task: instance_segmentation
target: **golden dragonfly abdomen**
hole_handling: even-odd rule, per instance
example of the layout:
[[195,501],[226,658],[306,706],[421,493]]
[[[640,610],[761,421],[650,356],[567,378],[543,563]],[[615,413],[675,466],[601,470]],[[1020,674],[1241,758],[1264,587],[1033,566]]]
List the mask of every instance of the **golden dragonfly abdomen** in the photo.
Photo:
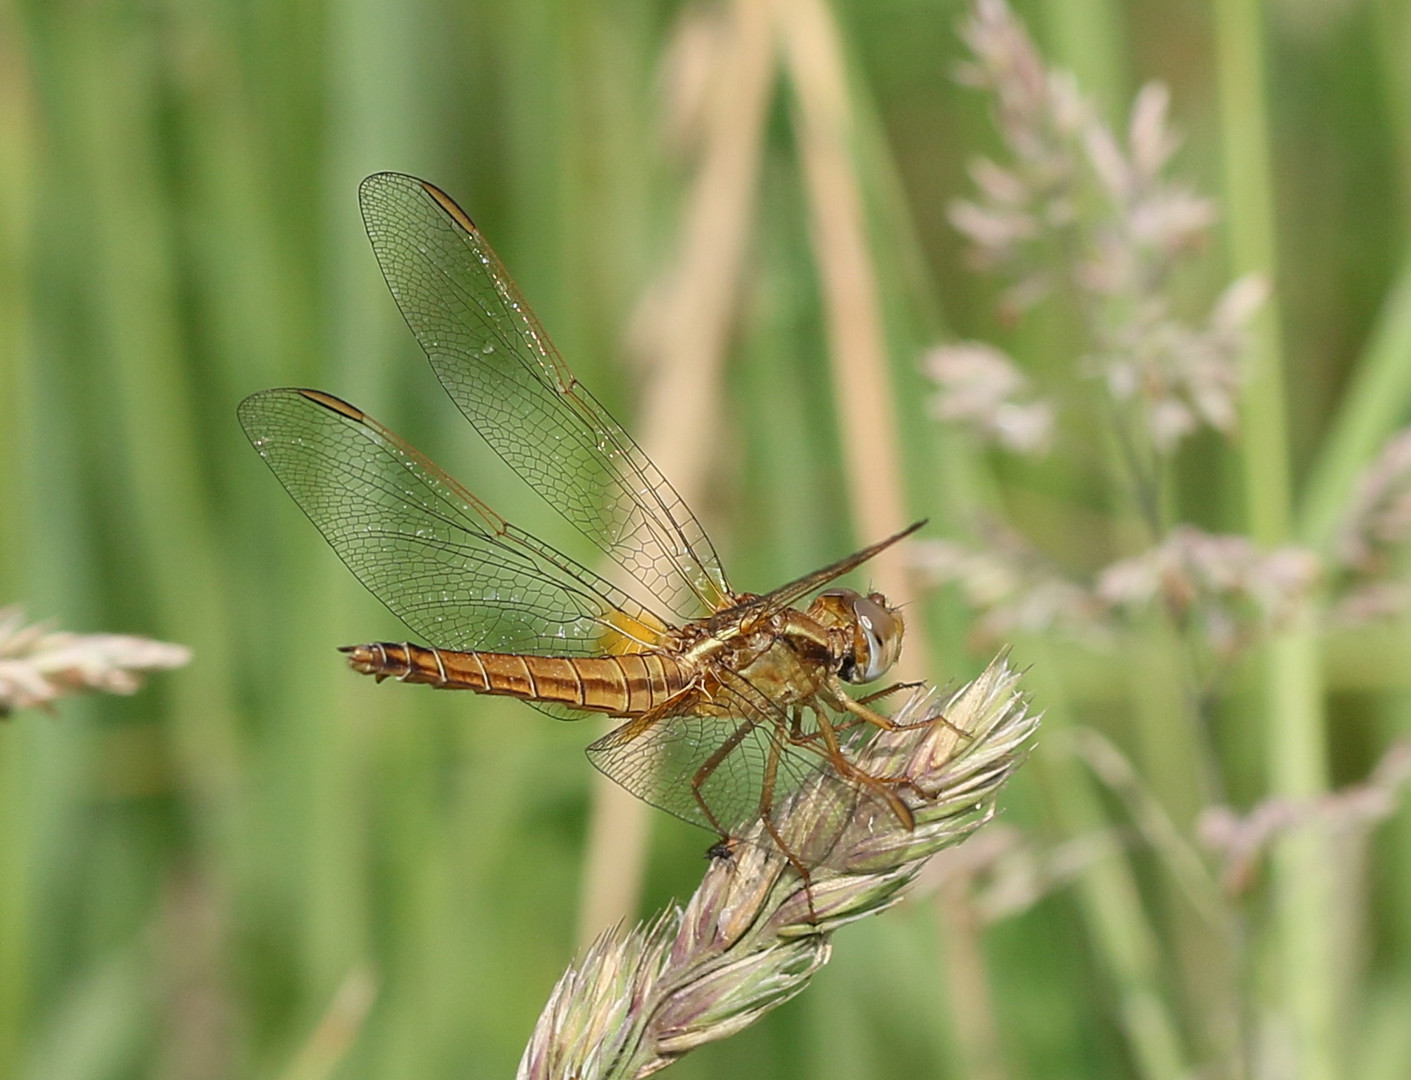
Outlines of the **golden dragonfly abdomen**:
[[346,647],[351,667],[361,673],[408,682],[563,705],[580,710],[618,716],[635,716],[654,710],[680,695],[689,680],[680,662],[660,653],[632,653],[591,658],[551,657],[481,651],[457,652],[404,643],[382,643]]

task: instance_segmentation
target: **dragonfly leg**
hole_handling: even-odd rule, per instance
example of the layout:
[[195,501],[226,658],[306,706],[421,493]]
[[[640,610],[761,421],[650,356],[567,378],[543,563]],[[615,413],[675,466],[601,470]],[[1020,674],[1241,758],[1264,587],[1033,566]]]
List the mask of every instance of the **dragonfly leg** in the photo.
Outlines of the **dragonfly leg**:
[[[776,738],[771,743],[766,763],[761,791],[759,811],[762,824],[773,840],[779,851],[798,873],[803,884],[810,921],[817,923],[817,914],[813,903],[812,886],[812,876],[809,869],[793,851],[778,830],[773,820],[773,802],[781,749],[781,742]],[[797,715],[792,722],[797,724]]]
[[[865,721],[855,715],[840,723],[831,720],[815,705],[808,705],[814,711],[818,721],[818,731],[802,732],[800,720],[796,719],[791,734],[791,742],[820,755],[840,774],[870,791],[885,802],[902,824],[911,829],[914,815],[895,795],[896,789],[909,789],[925,802],[933,802],[938,795],[908,776],[887,777],[874,775],[861,768],[849,759],[836,740],[836,733],[847,731]],[[895,725],[896,731],[926,726],[934,721]],[[941,716],[940,721],[968,738],[968,733],[958,731]],[[903,812],[897,813],[897,805],[903,806]],[[836,756],[829,744],[836,749]]]
[[824,758],[841,778],[865,789],[884,803],[904,828],[913,829],[915,824],[913,812],[897,795],[893,788],[904,785],[906,781],[895,781],[875,776],[855,764],[843,751],[837,737],[837,732],[861,721],[855,719],[836,726],[823,709],[810,705],[815,715],[818,730],[802,734],[797,740],[791,737],[791,741],[812,750]]
[[[865,703],[868,699],[858,701],[851,698],[844,688],[841,679],[836,675],[832,675],[825,684],[827,693],[823,695],[830,705],[845,712],[882,730],[891,731],[898,730],[901,726],[891,719],[880,713]],[[820,712],[820,721],[824,718]]]
[[790,742],[796,745],[801,745],[819,738],[818,732],[807,732],[803,730],[804,705],[800,704],[791,705],[789,713],[790,718],[789,737]]
[[[887,731],[908,730],[927,727],[935,722],[949,728],[958,735],[968,740],[973,737],[969,733],[957,727],[943,716],[938,716],[904,724],[887,717],[871,708],[866,702],[874,699],[876,695],[859,700],[855,700],[848,696],[839,678],[835,675],[829,679],[828,689],[832,691],[833,704],[859,718]],[[891,687],[885,692],[891,692]]]
[[[771,744],[762,781],[758,812],[761,823],[779,851],[799,875],[803,883],[811,921],[817,921],[811,890],[812,876],[808,867],[783,838],[772,818],[774,794],[779,763],[780,743],[776,738]],[[712,858],[731,856],[736,841],[713,813],[702,793],[703,786],[729,755],[758,724],[758,720],[745,720],[697,771],[691,781],[692,794],[706,819],[722,835],[722,839],[710,848],[708,853]]]
[[703,787],[731,752],[735,750],[759,722],[754,720],[746,720],[706,759],[693,775],[690,784],[693,797],[710,826],[720,833],[723,842],[731,840],[730,832],[718,819],[709,806],[702,792]]
[[[791,714],[790,741],[795,745],[816,747],[823,738],[822,732],[818,730],[809,732],[803,730],[803,709],[808,708],[817,714],[819,711],[817,705],[811,704],[796,706]],[[832,732],[841,733],[850,731],[865,721],[861,717],[850,716],[840,722],[831,721]]]
[[856,699],[859,704],[866,705],[898,692],[917,688],[925,684],[919,681],[901,682],[895,683],[860,698]]

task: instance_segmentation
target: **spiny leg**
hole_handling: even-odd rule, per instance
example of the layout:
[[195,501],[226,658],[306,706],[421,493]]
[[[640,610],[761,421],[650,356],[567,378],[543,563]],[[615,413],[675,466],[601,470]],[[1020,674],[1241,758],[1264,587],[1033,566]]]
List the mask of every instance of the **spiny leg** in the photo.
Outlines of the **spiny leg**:
[[915,689],[925,684],[919,680],[912,682],[901,682],[895,683],[857,699],[858,703],[866,705],[898,692]]
[[[863,722],[863,718],[854,716],[840,724],[834,723],[815,702],[806,706],[814,712],[818,727],[815,732],[802,732],[801,722],[796,717],[792,726],[791,742],[817,754],[832,765],[836,771],[871,791],[884,801],[903,825],[909,828],[914,826],[914,816],[909,808],[905,808],[905,813],[898,813],[897,805],[904,806],[893,793],[896,789],[905,788],[914,792],[925,801],[933,802],[938,795],[907,776],[891,777],[878,776],[863,769],[851,760],[836,740],[835,733],[848,730]],[[897,725],[893,730],[907,730],[928,725],[930,720],[914,724]]]
[[795,854],[778,830],[773,820],[773,800],[782,744],[777,736],[771,740],[764,773],[759,806],[760,821],[773,840],[779,851],[798,873],[803,884],[810,922],[817,923],[817,915],[813,904],[811,872],[804,862]]
[[[812,876],[807,865],[791,848],[779,831],[772,818],[780,757],[781,743],[777,733],[771,740],[762,780],[758,810],[760,822],[773,841],[777,849],[798,874],[804,886],[811,922],[817,921],[811,893]],[[698,768],[691,781],[692,794],[710,824],[723,838],[707,851],[711,858],[732,857],[736,839],[729,834],[709,807],[702,792],[703,787],[728,756],[737,749],[746,736],[760,724],[762,720],[746,720],[740,724],[726,741]]]
[[833,703],[839,708],[866,722],[871,724],[884,731],[902,730],[904,726],[876,711],[863,702],[852,699],[845,691],[840,680],[835,676],[830,679],[828,688],[832,691]]
[[819,733],[823,739],[828,757],[838,771],[848,778],[866,787],[883,800],[901,825],[910,831],[915,825],[915,818],[910,808],[897,795],[885,779],[875,776],[860,767],[847,757],[838,741],[832,720],[821,710],[814,708]]
[[846,755],[836,737],[837,728],[816,704],[808,706],[814,713],[818,729],[813,732],[803,732],[796,714],[787,733],[790,743],[816,754],[825,761],[842,780],[863,788],[885,803],[904,828],[914,828],[914,815],[891,788],[904,785],[906,781],[894,781],[875,776],[858,766]]
[[[922,728],[938,722],[960,736],[970,740],[971,735],[953,724],[943,715],[936,716],[904,724],[897,723],[893,718],[892,722],[896,730],[908,730]],[[866,706],[881,698],[903,690],[916,689],[926,684],[920,681],[896,683],[863,697],[856,699],[857,704]],[[869,716],[868,722],[872,722]]]
[[844,689],[841,681],[835,674],[829,681],[828,686],[836,706],[886,731],[911,730],[926,727],[938,722],[969,741],[973,736],[969,733],[957,727],[941,715],[904,724],[895,721],[870,708],[866,703],[871,698],[865,698],[859,701],[851,698]]
[[718,820],[706,801],[702,790],[705,784],[732,751],[736,749],[757,724],[758,720],[744,720],[696,771],[691,780],[692,795],[707,821],[722,836],[722,842],[732,839],[728,830]]
[[[826,749],[826,744],[821,748],[819,744],[825,742],[822,730],[804,731],[802,720],[804,707],[810,710],[817,716],[821,715],[821,711],[816,704],[810,703],[806,705],[795,706],[791,712],[791,721],[788,734],[789,743],[816,753],[825,760],[831,760]],[[835,734],[848,732],[865,722],[859,717],[850,717],[841,723],[831,722],[831,729]]]

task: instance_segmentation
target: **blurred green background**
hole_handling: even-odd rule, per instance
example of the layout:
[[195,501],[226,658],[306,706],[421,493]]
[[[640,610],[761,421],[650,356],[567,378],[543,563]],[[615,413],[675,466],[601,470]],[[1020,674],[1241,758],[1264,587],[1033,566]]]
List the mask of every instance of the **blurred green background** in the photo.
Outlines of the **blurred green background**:
[[[348,675],[334,646],[402,635],[395,620],[359,589],[250,450],[233,416],[243,395],[273,385],[314,385],[354,401],[419,445],[510,518],[550,522],[482,449],[435,383],[383,286],[356,211],[357,181],[382,168],[424,175],[457,198],[492,240],[575,370],[632,430],[639,404],[628,331],[671,258],[693,162],[671,139],[668,111],[682,6],[640,0],[148,0],[0,2],[0,599],[73,630],[140,633],[193,646],[195,660],[128,699],[73,699],[0,725],[0,1077],[70,1080],[139,1077],[508,1077],[550,989],[572,954],[588,803],[587,727],[554,724],[523,706],[374,684]],[[1225,195],[1223,156],[1240,72],[1264,83],[1263,109],[1295,486],[1317,469],[1346,387],[1375,333],[1405,311],[1386,295],[1411,248],[1411,10],[1400,0],[1118,3],[1114,0],[1039,0],[1016,5],[1053,63],[1070,67],[1116,122],[1146,78],[1172,86],[1174,124],[1188,136],[1177,169],[1206,191]],[[921,350],[948,336],[995,336],[1040,369],[1070,360],[994,315],[995,282],[970,274],[945,206],[969,191],[966,160],[996,146],[985,99],[954,84],[960,2],[831,0],[849,70],[869,238],[881,285],[911,512],[948,536],[987,489],[1055,553],[1089,569],[1116,554],[1110,503],[1089,467],[1010,470],[940,438],[926,412]],[[979,937],[1002,1061],[979,1062],[950,990],[956,963],[935,901],[921,901],[845,931],[813,988],[751,1030],[684,1059],[675,1077],[1159,1076],[1124,1035],[1136,1000],[1091,903],[1097,892],[1059,889]],[[781,78],[770,111],[707,491],[696,503],[739,588],[761,590],[875,537],[850,518],[789,88]],[[1411,831],[1404,813],[1368,850],[1342,963],[1314,964],[1309,979],[1334,981],[1338,1069],[1350,1076],[1411,1076]],[[1411,717],[1407,627],[1398,623],[1327,645],[1329,782],[1359,780]],[[1129,734],[1126,664],[1019,642],[1042,707]],[[1242,528],[1241,449],[1201,441],[1181,478],[1183,514],[1212,528]],[[1149,859],[1131,856],[1162,952],[1143,984],[1183,1018],[1178,901]],[[704,836],[656,814],[643,915],[690,892],[700,872]],[[1230,710],[1218,739],[1237,805],[1268,789],[1268,749],[1258,705]],[[1063,840],[1062,772],[1026,768],[1006,798],[1009,822]],[[965,652],[966,613],[942,600],[930,610],[935,678],[971,675],[985,658]],[[1239,262],[1222,236],[1184,287],[1209,300]],[[339,1029],[369,986],[376,995],[360,1027]]]

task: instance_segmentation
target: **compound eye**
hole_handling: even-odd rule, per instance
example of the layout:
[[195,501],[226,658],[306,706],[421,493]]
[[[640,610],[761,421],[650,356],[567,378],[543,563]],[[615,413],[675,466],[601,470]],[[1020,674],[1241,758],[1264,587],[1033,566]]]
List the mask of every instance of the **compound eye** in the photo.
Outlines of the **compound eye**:
[[892,667],[899,654],[903,628],[902,618],[886,606],[881,594],[873,594],[867,597],[857,597],[853,604],[857,625],[857,661],[850,681],[861,683],[874,681]]

